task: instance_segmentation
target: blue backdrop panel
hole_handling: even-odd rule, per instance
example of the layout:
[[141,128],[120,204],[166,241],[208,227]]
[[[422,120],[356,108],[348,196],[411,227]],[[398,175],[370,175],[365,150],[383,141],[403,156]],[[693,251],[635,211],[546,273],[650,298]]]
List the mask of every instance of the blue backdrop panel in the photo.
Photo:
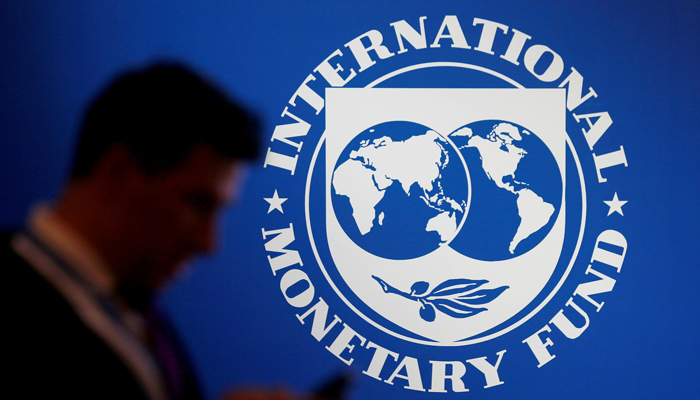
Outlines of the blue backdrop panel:
[[[210,77],[263,116],[266,142],[276,127],[293,121],[283,114],[285,107],[312,125],[300,151],[298,175],[280,168],[253,164],[240,202],[227,212],[221,226],[221,249],[215,256],[199,260],[160,294],[184,338],[209,399],[232,386],[256,384],[285,386],[306,393],[341,372],[353,375],[350,399],[423,398],[434,397],[611,399],[616,398],[698,398],[700,370],[697,331],[700,326],[698,283],[699,166],[700,86],[696,73],[700,68],[700,6],[695,2],[616,1],[584,3],[545,1],[530,4],[514,1],[292,2],[270,0],[254,2],[3,2],[0,6],[0,227],[21,226],[32,203],[54,199],[67,172],[82,110],[106,81],[125,68],[162,58],[183,60]],[[420,346],[381,331],[354,313],[326,282],[310,246],[304,223],[304,188],[307,169],[323,128],[325,110],[317,112],[305,101],[289,104],[292,96],[314,70],[337,49],[342,50],[343,78],[352,67],[359,75],[347,86],[360,87],[396,69],[421,62],[440,61],[471,63],[497,70],[528,88],[555,88],[573,67],[584,77],[583,94],[591,85],[598,96],[581,105],[580,113],[609,112],[613,122],[593,152],[610,153],[623,145],[628,165],[603,170],[608,184],[596,184],[591,150],[580,154],[591,199],[588,210],[591,216],[579,265],[552,306],[501,339],[471,347]],[[308,309],[292,307],[280,289],[280,277],[272,274],[262,230],[281,229],[293,222],[303,268],[330,309],[365,338],[398,353],[419,358],[425,392],[407,389],[407,379],[397,377],[392,385],[364,375],[373,353],[355,339],[356,349],[342,355],[357,360],[349,367],[327,349],[342,330],[338,324],[321,342],[312,335],[310,319],[302,325],[296,315]],[[532,44],[544,44],[564,60],[563,78],[549,84],[520,66],[502,60],[508,42],[494,43],[495,56],[471,49],[457,54],[445,38],[441,48],[414,49],[384,60],[371,53],[377,64],[362,72],[346,44],[371,30],[379,30],[391,52],[399,52],[391,23],[404,20],[416,29],[424,15],[429,47],[446,15],[457,15],[471,48],[478,46],[480,29],[473,25],[474,18],[494,21],[530,35]],[[593,297],[606,305],[597,312],[578,297],[591,319],[588,328],[575,340],[552,334],[554,359],[541,366],[524,341],[549,322],[581,281],[598,231],[612,228],[625,234],[628,252],[612,290]],[[463,378],[470,393],[430,394],[431,376],[428,360],[462,360],[484,356],[493,365],[502,349],[507,349],[498,371],[502,384],[487,388],[484,375],[471,366]],[[467,87],[504,85],[502,80],[467,74],[416,74],[391,84],[397,87]],[[577,149],[588,149],[581,128],[567,111],[567,130]],[[284,212],[268,211],[274,189],[285,199]],[[606,216],[614,192],[627,202],[619,213]],[[309,87],[322,94],[325,86],[317,72]],[[381,376],[386,382],[397,364],[388,362]],[[271,141],[269,147],[292,156],[296,153]],[[541,74],[548,61],[544,57],[534,70]]]

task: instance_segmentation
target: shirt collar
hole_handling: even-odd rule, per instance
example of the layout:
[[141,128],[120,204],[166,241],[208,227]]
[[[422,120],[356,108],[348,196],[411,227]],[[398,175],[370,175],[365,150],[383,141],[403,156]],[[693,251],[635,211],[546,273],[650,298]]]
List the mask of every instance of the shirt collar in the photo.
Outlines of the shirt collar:
[[101,256],[87,240],[71,227],[46,205],[39,205],[31,212],[28,224],[29,230],[68,264],[76,273],[96,290],[102,294],[111,296],[116,293],[116,282],[114,276]]

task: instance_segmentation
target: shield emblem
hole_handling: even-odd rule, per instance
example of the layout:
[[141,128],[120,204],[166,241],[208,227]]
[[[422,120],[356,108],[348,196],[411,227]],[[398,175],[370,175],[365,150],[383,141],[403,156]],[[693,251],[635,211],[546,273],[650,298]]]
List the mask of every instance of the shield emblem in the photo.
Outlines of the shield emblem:
[[567,223],[567,166],[566,102],[564,89],[429,89],[329,88],[326,92],[326,129],[322,142],[324,159],[325,227],[307,218],[312,244],[315,230],[324,229],[326,251],[315,251],[319,264],[334,290],[358,315],[385,332],[412,342],[448,346],[480,342],[509,331],[532,315],[552,296],[571,267],[561,258],[566,234],[577,234],[576,226]]

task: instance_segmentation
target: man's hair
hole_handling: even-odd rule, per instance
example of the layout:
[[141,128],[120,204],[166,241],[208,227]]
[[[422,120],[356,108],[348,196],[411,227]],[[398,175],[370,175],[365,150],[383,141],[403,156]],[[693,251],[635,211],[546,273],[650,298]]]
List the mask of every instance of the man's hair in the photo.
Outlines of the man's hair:
[[128,72],[120,76],[105,89],[88,108],[81,129],[71,177],[75,179],[90,175],[99,161],[113,145],[125,145],[144,172],[153,173],[165,171],[176,166],[190,154],[194,147],[200,144],[207,144],[215,153],[234,160],[252,160],[258,155],[259,141],[259,124],[257,118],[232,101],[220,90],[182,65],[170,63],[159,63],[142,70]]

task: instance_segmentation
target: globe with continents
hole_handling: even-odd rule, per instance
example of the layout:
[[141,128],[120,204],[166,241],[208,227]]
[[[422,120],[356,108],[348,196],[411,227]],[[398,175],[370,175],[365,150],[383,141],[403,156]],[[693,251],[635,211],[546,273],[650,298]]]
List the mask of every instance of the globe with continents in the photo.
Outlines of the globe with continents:
[[450,244],[453,249],[472,258],[488,261],[495,261],[513,258],[529,251],[542,241],[551,230],[561,207],[562,197],[562,175],[553,154],[542,140],[533,132],[517,124],[508,121],[487,120],[470,123],[447,135],[461,152],[471,172],[472,196],[469,213],[461,230]]
[[427,254],[445,245],[466,256],[485,261],[496,261],[514,258],[531,250],[545,238],[553,226],[560,209],[562,200],[562,177],[555,158],[543,141],[528,129],[509,121],[485,120],[470,123],[445,136],[420,124],[398,121],[379,124],[361,133],[348,144],[336,163],[331,184],[331,198],[336,217],[344,231],[358,246],[375,255],[391,259],[409,259]]
[[360,133],[343,150],[334,168],[331,184],[331,199],[336,218],[349,238],[366,251],[379,257],[397,260],[415,258],[429,253],[454,240],[468,210],[470,192],[468,171],[456,147],[440,133],[420,124],[402,121],[394,121],[376,125]]

